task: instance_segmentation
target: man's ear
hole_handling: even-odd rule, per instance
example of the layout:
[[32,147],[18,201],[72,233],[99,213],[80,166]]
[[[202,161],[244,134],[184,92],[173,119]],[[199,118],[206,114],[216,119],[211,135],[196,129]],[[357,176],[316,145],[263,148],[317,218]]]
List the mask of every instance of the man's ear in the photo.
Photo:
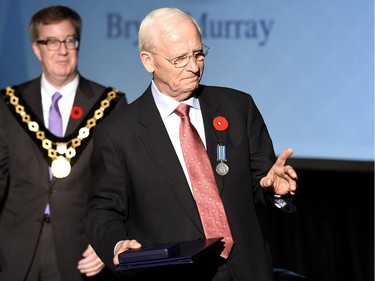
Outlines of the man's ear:
[[154,71],[154,61],[152,56],[149,52],[145,51],[142,51],[140,54],[140,58],[145,68],[149,73],[153,73]]
[[41,61],[41,57],[40,50],[37,44],[38,43],[33,42],[32,44],[32,48],[34,52],[34,53],[39,60],[40,61]]

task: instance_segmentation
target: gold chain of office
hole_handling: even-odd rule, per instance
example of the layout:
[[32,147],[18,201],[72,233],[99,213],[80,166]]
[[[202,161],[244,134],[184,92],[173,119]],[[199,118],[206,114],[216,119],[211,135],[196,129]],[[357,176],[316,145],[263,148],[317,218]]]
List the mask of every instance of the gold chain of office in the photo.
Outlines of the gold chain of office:
[[41,141],[42,146],[48,153],[48,157],[52,160],[51,169],[54,176],[58,178],[64,178],[70,174],[71,168],[70,159],[76,156],[76,149],[81,145],[82,141],[89,136],[90,130],[97,125],[97,121],[104,116],[104,111],[110,106],[110,102],[117,97],[117,90],[113,89],[109,91],[107,95],[100,103],[100,107],[94,111],[93,117],[87,120],[86,125],[78,130],[78,136],[66,142],[55,142],[47,138],[45,132],[41,130],[39,124],[31,119],[30,115],[25,111],[25,107],[19,103],[19,99],[15,94],[15,90],[11,87],[6,87],[6,93],[9,97],[10,103],[14,106],[16,114],[20,115],[22,122],[26,123],[29,131],[34,132],[37,139]]

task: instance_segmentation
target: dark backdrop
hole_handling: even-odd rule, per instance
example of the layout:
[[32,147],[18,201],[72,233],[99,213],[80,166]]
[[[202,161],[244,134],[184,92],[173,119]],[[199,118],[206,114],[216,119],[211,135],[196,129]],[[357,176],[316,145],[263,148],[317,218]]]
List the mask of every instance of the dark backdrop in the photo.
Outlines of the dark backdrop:
[[260,207],[259,212],[265,236],[269,241],[275,267],[281,267],[305,275],[309,281],[374,281],[374,172],[373,168],[362,171],[348,169],[344,170],[329,169],[319,170],[306,168],[297,170],[299,178],[299,188],[295,200],[298,211],[293,214],[286,214]]

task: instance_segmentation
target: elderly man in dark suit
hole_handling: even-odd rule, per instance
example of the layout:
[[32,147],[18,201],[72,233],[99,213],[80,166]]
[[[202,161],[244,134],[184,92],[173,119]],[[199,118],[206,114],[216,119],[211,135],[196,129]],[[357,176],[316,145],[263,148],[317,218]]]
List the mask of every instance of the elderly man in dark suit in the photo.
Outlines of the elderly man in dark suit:
[[[92,133],[98,123],[115,109],[126,105],[125,94],[86,79],[77,72],[78,53],[82,24],[80,16],[68,7],[53,6],[40,10],[30,20],[30,33],[33,49],[42,66],[42,75],[36,79],[2,90],[0,102],[0,280],[13,281],[57,281],[110,280],[114,277],[112,272],[106,268],[89,243],[85,231],[85,215],[87,208],[87,198],[91,175],[89,161],[92,149]],[[56,91],[59,99],[55,106],[51,106]],[[52,119],[52,107],[57,115],[57,119]]]
[[[221,254],[189,266],[166,266],[134,271],[124,271],[124,280],[237,280],[273,281],[272,266],[267,245],[263,239],[255,208],[255,203],[263,203],[287,212],[295,211],[292,200],[297,188],[297,173],[286,161],[293,151],[289,148],[276,158],[268,131],[262,117],[250,95],[233,89],[200,85],[208,47],[203,44],[199,27],[191,16],[175,8],[161,8],[152,12],[142,21],[139,32],[139,43],[140,57],[144,66],[153,76],[152,82],[143,95],[123,110],[119,110],[99,125],[95,131],[92,164],[94,176],[89,200],[87,221],[89,239],[98,254],[109,267],[119,263],[118,254],[129,249],[151,244],[194,240],[215,237],[214,230],[223,240],[225,247]],[[202,140],[203,144],[192,149],[200,154],[187,157],[190,149]],[[209,212],[209,220],[214,220],[216,226],[207,227],[205,216]],[[205,180],[204,187],[211,188],[213,192],[197,191]],[[192,127],[193,141],[186,145]],[[181,113],[180,108],[189,109],[189,113]],[[211,201],[215,201],[214,207],[208,207]],[[193,125],[184,126],[189,119]],[[194,175],[204,165],[205,169]],[[209,162],[205,162],[208,154]],[[216,213],[221,214],[214,219]]]

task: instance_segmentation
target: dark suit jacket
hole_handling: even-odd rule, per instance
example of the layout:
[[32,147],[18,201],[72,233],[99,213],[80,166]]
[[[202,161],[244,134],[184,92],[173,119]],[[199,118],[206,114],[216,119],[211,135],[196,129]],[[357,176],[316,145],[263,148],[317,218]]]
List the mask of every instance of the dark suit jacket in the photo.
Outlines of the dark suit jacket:
[[[4,102],[3,94],[0,99],[0,280],[15,281],[23,280],[32,261],[33,255],[37,246],[42,224],[45,206],[49,201],[51,212],[51,221],[61,275],[63,281],[77,281],[82,280],[77,267],[78,261],[82,258],[82,254],[89,244],[84,230],[85,226],[85,215],[87,207],[87,197],[89,189],[89,181],[91,177],[89,160],[92,149],[92,140],[86,145],[81,154],[76,160],[68,177],[50,182],[48,164],[40,148],[33,139],[35,136],[26,131],[20,124]],[[80,125],[95,104],[99,101],[106,88],[81,76],[73,105],[80,106],[83,110],[83,116],[78,119],[70,118],[65,136],[73,133]],[[18,91],[39,120],[43,124],[40,81],[40,77],[18,86]],[[116,107],[122,106],[126,104],[125,94],[122,94]]]
[[[110,267],[112,263],[114,246],[118,241],[126,239],[136,239],[143,245],[158,243],[200,239],[205,237],[195,203],[179,161],[154,101],[150,86],[141,97],[124,109],[116,112],[98,126],[94,134],[94,147],[92,161],[94,172],[94,179],[88,205],[88,237],[97,252]],[[267,205],[269,195],[259,184],[261,177],[265,176],[276,160],[271,140],[263,119],[250,95],[232,89],[217,87],[210,87],[201,85],[196,92],[200,102],[204,122],[206,139],[208,153],[213,167],[217,166],[216,151],[219,140],[227,146],[227,163],[230,172],[223,177],[215,173],[217,184],[225,207],[235,244],[228,260],[227,265],[235,280],[272,281],[272,267],[268,250],[262,235],[255,209],[256,201]],[[213,125],[213,119],[218,116],[224,116],[229,122],[228,130],[216,131]],[[170,280],[181,280],[186,276],[198,277],[192,267],[185,267],[186,271],[180,268],[177,270],[178,278],[173,276]],[[160,269],[150,275],[154,277],[161,272],[162,281],[173,269]],[[210,280],[209,276],[195,280]]]

